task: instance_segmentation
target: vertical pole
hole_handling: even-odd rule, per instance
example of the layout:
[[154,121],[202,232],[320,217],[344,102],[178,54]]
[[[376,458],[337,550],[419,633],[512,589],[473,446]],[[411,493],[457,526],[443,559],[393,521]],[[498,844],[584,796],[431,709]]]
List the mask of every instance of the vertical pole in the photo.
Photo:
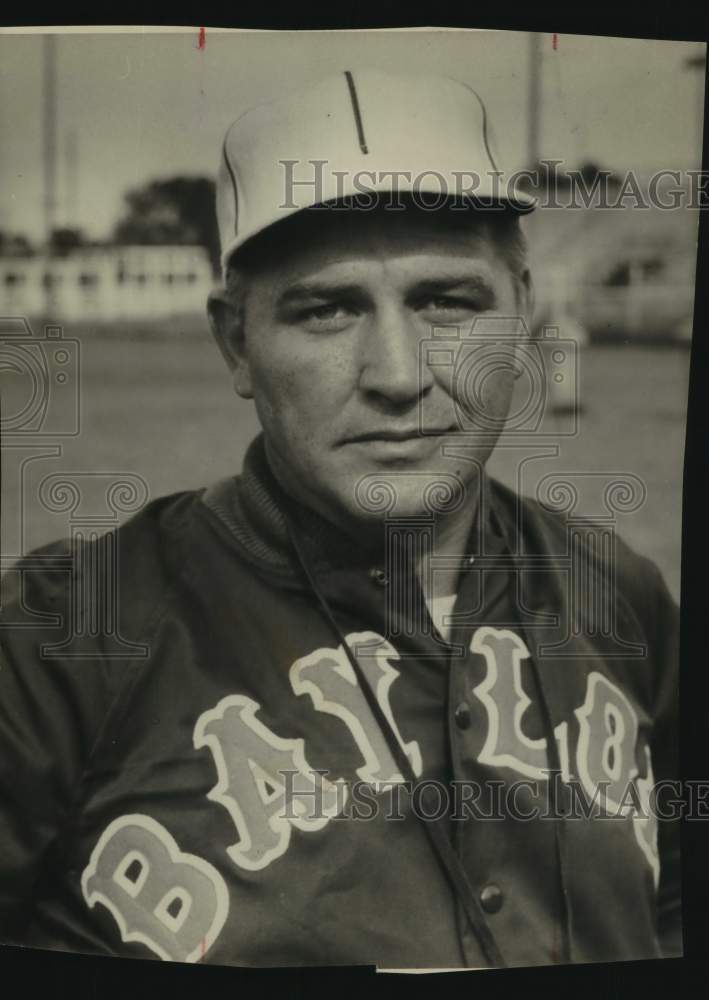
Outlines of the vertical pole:
[[687,68],[701,71],[697,74],[698,86],[696,94],[697,105],[696,112],[696,127],[695,138],[697,154],[696,161],[691,164],[692,168],[701,166],[702,153],[704,112],[705,96],[704,92],[706,79],[706,57],[698,52],[686,59],[684,64]]
[[74,127],[67,131],[65,142],[65,195],[66,199],[65,208],[65,226],[72,228],[78,227],[78,145],[77,132]]
[[[50,242],[55,223],[56,195],[56,37],[48,32],[43,38],[43,138],[45,255],[48,262],[50,251]],[[49,317],[52,311],[53,297],[50,281],[44,280],[44,294],[45,316]]]
[[529,34],[529,71],[528,112],[528,156],[530,169],[534,169],[540,158],[541,87],[541,37],[539,33],[534,32]]
[[44,37],[43,96],[43,113],[44,192],[45,226],[45,237],[48,244],[55,222],[56,196],[56,38],[52,35],[47,33]]

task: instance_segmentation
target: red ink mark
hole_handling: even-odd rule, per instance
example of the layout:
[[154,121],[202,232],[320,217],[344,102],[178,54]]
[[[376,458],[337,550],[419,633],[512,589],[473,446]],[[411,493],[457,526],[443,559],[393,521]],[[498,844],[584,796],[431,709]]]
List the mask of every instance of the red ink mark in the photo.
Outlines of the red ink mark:
[[204,27],[199,27],[198,42],[197,46],[198,50],[204,50],[206,43],[206,33]]
[[[206,941],[203,936],[200,943],[200,959],[204,958],[206,950]],[[201,31],[205,31],[202,28]]]
[[[557,33],[553,33],[552,40],[552,44],[553,50],[557,50]],[[202,31],[205,29],[201,29]]]

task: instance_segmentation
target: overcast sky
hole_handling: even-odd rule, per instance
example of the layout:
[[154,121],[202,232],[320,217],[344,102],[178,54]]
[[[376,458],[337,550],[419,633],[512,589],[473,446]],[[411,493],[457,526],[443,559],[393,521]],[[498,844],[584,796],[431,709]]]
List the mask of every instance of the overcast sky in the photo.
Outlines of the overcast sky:
[[[148,29],[136,33],[62,34],[57,39],[58,113],[58,223],[78,223],[93,237],[106,236],[120,213],[123,191],[150,178],[185,173],[214,175],[224,130],[245,109],[329,73],[364,65],[410,72],[442,72],[473,85],[488,106],[502,163],[510,170],[526,165],[530,38],[522,33],[443,31],[388,32],[208,33],[200,50],[196,32],[159,34]],[[705,52],[703,44],[560,35],[556,40],[542,35],[542,155],[564,158],[573,166],[588,158],[618,170],[699,167],[704,73],[685,67],[686,58]],[[0,36],[0,227],[39,238],[42,233],[42,37],[4,32]],[[78,218],[67,219],[65,159],[72,132],[78,147]]]

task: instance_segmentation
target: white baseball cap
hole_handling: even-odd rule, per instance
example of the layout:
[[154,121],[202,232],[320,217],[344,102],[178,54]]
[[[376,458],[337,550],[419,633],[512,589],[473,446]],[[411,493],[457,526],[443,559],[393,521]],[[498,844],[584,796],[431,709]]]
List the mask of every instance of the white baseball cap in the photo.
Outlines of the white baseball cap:
[[284,98],[251,109],[239,117],[226,132],[217,184],[217,209],[223,270],[233,252],[257,233],[299,211],[348,198],[378,197],[372,192],[406,193],[420,198],[430,210],[450,198],[475,199],[475,204],[505,204],[521,213],[532,210],[536,200],[514,189],[491,152],[489,119],[482,101],[475,91],[459,81],[441,76],[391,74],[370,68],[339,73]]

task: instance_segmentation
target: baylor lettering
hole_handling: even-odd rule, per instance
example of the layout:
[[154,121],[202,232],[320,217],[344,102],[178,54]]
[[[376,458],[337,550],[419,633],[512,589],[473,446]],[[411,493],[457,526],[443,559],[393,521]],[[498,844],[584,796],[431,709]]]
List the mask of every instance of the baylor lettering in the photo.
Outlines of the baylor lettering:
[[[475,632],[470,645],[471,651],[485,656],[487,673],[485,679],[472,690],[485,707],[488,718],[487,736],[479,757],[481,763],[497,767],[509,767],[530,778],[543,779],[548,776],[549,761],[546,738],[532,739],[525,735],[523,723],[525,713],[531,702],[523,687],[522,665],[531,655],[522,639],[509,629],[501,629],[485,626]],[[556,726],[554,733],[559,746],[562,776],[563,780],[569,780],[567,733],[567,723],[563,722]]]
[[181,851],[171,834],[151,817],[135,814],[120,817],[107,827],[95,847],[81,880],[82,891],[89,908],[100,902],[110,911],[118,925],[123,942],[141,942],[164,960],[195,962],[204,956],[220,933],[228,914],[229,898],[226,884],[214,867],[202,858]]
[[[219,781],[208,797],[220,803],[229,811],[239,836],[238,842],[226,848],[229,856],[240,867],[250,870],[263,869],[287,850],[292,827],[306,831],[320,829],[343,808],[346,797],[344,789],[330,783],[311,770],[304,756],[303,739],[285,739],[278,736],[256,718],[259,704],[246,696],[232,695],[221,700],[216,707],[199,717],[194,732],[194,747],[208,746],[213,755]],[[289,774],[288,787],[283,774]]]
[[[352,667],[341,645],[338,649],[322,648],[296,661],[291,668],[290,679],[294,692],[298,695],[305,693],[309,695],[316,710],[334,715],[342,720],[350,731],[364,759],[364,763],[356,772],[361,780],[375,784],[399,782],[403,780],[362,692]],[[420,748],[415,741],[405,744],[394,719],[389,702],[389,690],[400,674],[388,661],[399,659],[399,655],[390,643],[375,632],[350,633],[345,640],[355,654],[400,744],[408,756],[415,774],[419,777],[422,767]]]

